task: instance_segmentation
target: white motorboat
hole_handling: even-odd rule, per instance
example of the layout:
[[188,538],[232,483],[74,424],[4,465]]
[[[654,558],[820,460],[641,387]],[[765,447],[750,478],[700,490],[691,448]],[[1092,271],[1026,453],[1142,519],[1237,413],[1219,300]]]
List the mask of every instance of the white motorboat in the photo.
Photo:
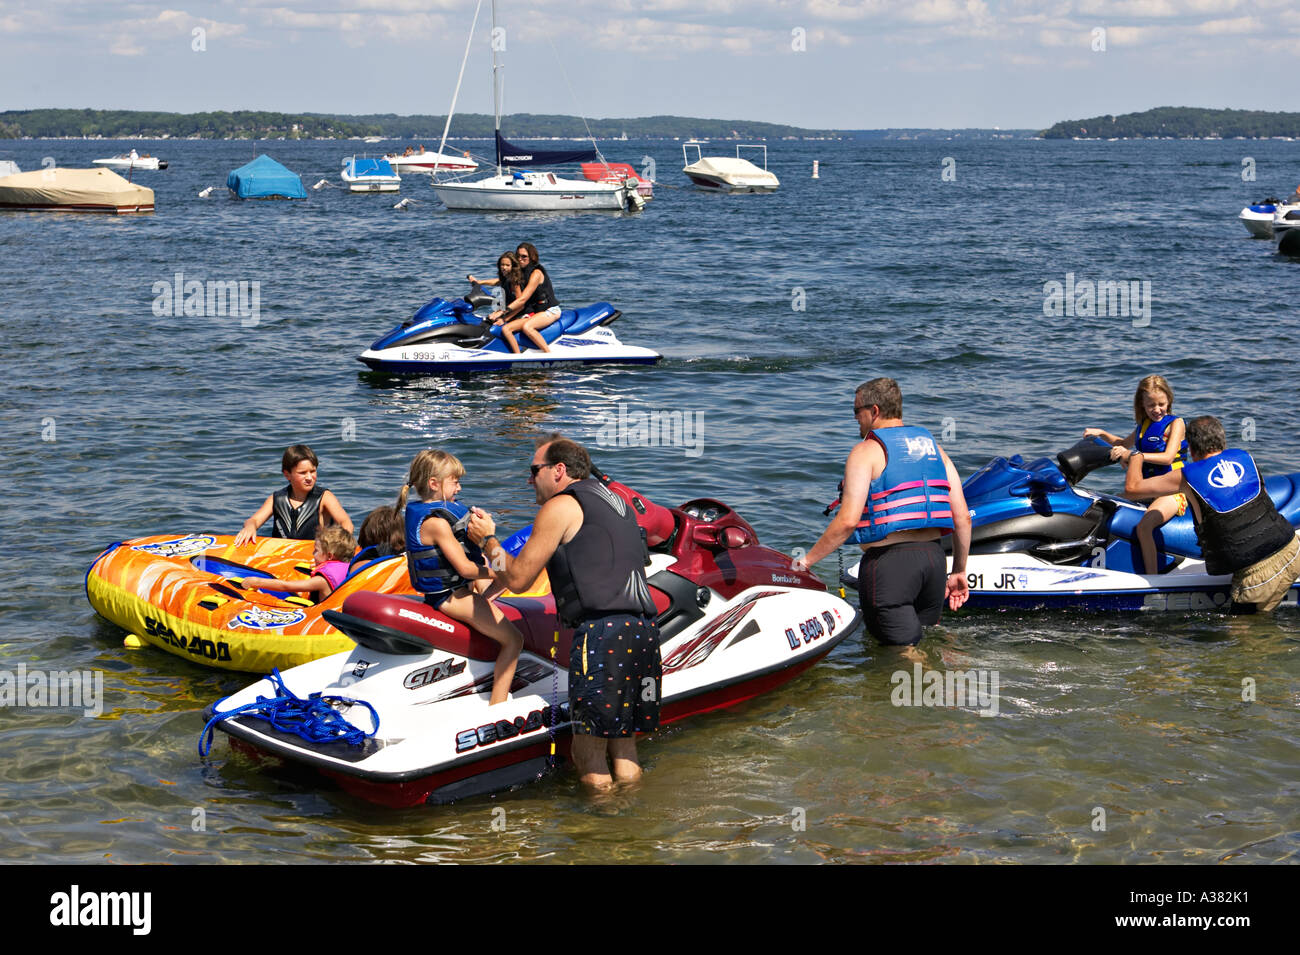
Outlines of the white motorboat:
[[[497,45],[492,47],[495,126],[496,174],[479,180],[434,181],[433,188],[448,209],[480,211],[569,211],[580,210],[635,211],[643,207],[645,200],[638,192],[639,183],[635,179],[618,181],[592,181],[559,177],[553,173],[518,172],[519,168],[599,161],[604,162],[592,141],[591,148],[564,150],[540,150],[517,146],[505,140],[501,134],[501,84]],[[496,4],[493,0],[492,17],[494,36],[497,29]],[[448,123],[460,88],[459,79]]]
[[1271,237],[1280,240],[1288,234],[1300,228],[1300,204],[1281,204],[1277,206],[1272,225],[1272,233]]
[[432,174],[440,171],[457,172],[472,172],[478,168],[478,164],[467,154],[451,154],[443,152],[426,150],[422,147],[417,151],[409,150],[403,153],[392,153],[383,157],[397,174],[415,173]]
[[[1276,225],[1280,219],[1286,224],[1293,220],[1287,218],[1289,214],[1300,210],[1300,203],[1288,203],[1274,197],[1269,197],[1247,206],[1239,213],[1239,220],[1253,237],[1269,239],[1281,236],[1276,229]],[[1291,227],[1285,224],[1281,232],[1287,231]]]
[[167,161],[147,155],[139,156],[136,150],[132,149],[129,154],[123,154],[110,158],[93,160],[93,164],[116,169],[159,170],[167,168]]
[[645,201],[638,193],[638,184],[633,180],[612,183],[563,178],[550,173],[507,170],[497,175],[474,181],[434,183],[434,190],[449,209],[480,211],[513,211],[632,210]]
[[341,177],[350,193],[390,193],[399,191],[401,179],[386,160],[378,159],[352,157],[344,161]]
[[[698,187],[709,191],[735,193],[773,193],[780,185],[777,176],[767,170],[767,151],[765,145],[737,145],[735,157],[702,157],[702,143],[692,141],[683,144],[684,167],[683,172]],[[753,163],[740,157],[740,149],[762,149],[763,165],[761,169]],[[690,161],[689,148],[696,149],[695,163]]]
[[9,160],[0,160],[0,178],[20,173],[21,171],[16,162]]

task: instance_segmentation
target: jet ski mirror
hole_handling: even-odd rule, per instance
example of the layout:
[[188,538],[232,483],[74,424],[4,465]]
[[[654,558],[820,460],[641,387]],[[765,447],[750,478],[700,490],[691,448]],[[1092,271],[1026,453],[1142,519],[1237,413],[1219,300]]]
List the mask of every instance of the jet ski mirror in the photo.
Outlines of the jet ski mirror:
[[469,294],[465,296],[465,300],[472,306],[476,308],[481,306],[490,305],[495,301],[492,295],[486,292],[480,284],[476,283],[471,283],[471,290]]
[[693,542],[699,545],[710,548],[716,548],[722,545],[719,538],[719,529],[715,527],[697,525],[692,528],[691,538]]
[[723,529],[718,538],[720,544],[726,549],[737,549],[747,546],[752,543],[752,536],[743,528],[731,526]]
[[1096,437],[1088,437],[1066,450],[1059,453],[1057,459],[1062,473],[1070,485],[1075,485],[1094,470],[1112,463],[1110,455],[1112,445]]

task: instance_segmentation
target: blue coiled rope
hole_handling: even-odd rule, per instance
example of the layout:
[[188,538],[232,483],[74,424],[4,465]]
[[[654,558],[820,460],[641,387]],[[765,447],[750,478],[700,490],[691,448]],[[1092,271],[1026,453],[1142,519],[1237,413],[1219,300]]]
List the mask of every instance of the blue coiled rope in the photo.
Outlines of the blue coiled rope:
[[[200,757],[206,757],[212,745],[214,727],[218,723],[239,715],[247,715],[269,722],[275,729],[296,735],[312,743],[344,742],[353,745],[361,745],[366,738],[374,736],[379,726],[379,717],[373,706],[366,701],[335,697],[323,698],[320,692],[310,694],[306,699],[300,698],[286,687],[276,667],[268,678],[277,692],[274,697],[259,696],[256,702],[245,704],[228,711],[219,711],[220,700],[213,708],[213,715],[201,733],[198,748]],[[371,713],[373,729],[366,732],[352,725],[330,704],[330,700],[362,705]]]

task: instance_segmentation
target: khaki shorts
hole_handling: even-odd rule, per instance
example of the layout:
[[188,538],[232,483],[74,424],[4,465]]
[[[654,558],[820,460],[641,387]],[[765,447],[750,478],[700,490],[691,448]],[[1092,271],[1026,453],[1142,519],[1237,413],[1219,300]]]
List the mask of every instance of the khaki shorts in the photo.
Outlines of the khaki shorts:
[[1293,538],[1291,542],[1269,557],[1234,574],[1230,595],[1234,604],[1254,604],[1256,612],[1270,612],[1278,606],[1292,585],[1300,575],[1300,538]]

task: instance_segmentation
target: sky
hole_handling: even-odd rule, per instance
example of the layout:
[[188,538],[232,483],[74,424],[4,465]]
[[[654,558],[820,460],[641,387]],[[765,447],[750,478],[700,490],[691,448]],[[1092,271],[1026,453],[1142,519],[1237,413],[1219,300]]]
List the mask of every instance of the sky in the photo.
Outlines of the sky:
[[[771,0],[498,0],[506,112],[559,113],[605,118],[667,114],[774,122],[814,128],[955,127],[1045,128],[1058,121],[1169,106],[1295,110],[1283,61],[1300,37],[1300,4],[1293,0]],[[246,109],[339,113],[447,113],[477,0],[230,0],[226,2],[117,3],[88,0],[0,0],[0,110],[51,107],[195,111]],[[457,111],[491,113],[490,0],[484,0]]]

